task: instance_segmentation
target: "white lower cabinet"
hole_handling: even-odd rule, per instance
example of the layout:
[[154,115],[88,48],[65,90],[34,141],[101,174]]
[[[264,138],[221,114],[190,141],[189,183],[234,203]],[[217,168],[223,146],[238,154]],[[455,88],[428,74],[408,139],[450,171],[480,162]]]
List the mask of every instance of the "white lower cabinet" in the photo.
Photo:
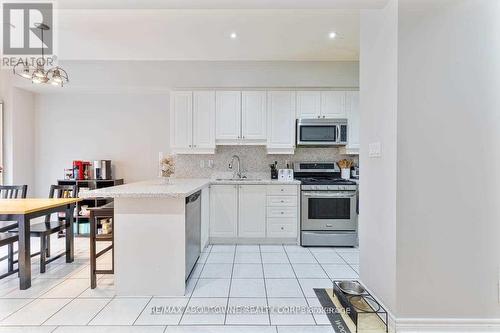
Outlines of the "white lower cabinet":
[[210,238],[246,239],[251,238],[255,239],[276,238],[297,238],[298,232],[298,185],[211,185],[210,190]]
[[266,190],[265,185],[238,185],[239,198],[238,227],[238,237],[255,237],[262,238],[266,236]]
[[228,237],[233,238],[237,236],[238,203],[238,192],[237,185],[216,185],[210,187],[210,237]]

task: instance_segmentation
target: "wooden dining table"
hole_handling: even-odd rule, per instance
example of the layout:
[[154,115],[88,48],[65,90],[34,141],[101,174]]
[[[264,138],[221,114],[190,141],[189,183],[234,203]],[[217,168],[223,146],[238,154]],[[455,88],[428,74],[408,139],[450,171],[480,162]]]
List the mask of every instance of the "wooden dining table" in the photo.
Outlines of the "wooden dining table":
[[24,290],[31,287],[31,260],[30,237],[30,221],[33,219],[55,213],[64,212],[66,216],[66,220],[69,226],[66,230],[66,262],[70,263],[74,261],[74,238],[73,229],[74,211],[76,203],[83,199],[77,198],[56,198],[52,199],[44,198],[30,198],[26,199],[0,199],[0,221],[16,221],[18,225],[18,233],[19,237],[18,244],[18,262],[20,289]]

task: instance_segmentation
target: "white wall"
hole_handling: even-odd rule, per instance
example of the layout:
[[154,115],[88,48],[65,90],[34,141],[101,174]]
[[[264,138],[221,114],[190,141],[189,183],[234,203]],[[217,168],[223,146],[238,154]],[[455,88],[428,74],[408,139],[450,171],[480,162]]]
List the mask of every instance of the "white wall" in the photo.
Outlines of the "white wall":
[[[500,318],[499,288],[500,238],[500,178],[498,174],[500,167],[500,35],[500,2],[495,0],[451,0],[429,1],[399,0],[398,128],[397,231],[397,292],[399,317],[460,318]],[[436,301],[437,293],[444,302]]]
[[[500,250],[500,209],[498,204],[500,196],[500,98],[498,92],[500,85],[500,20],[500,1],[442,0],[436,1],[392,0],[384,10],[364,12],[361,19],[361,54],[360,69],[362,150],[360,158],[362,167],[360,233],[361,259],[361,278],[388,306],[396,317],[398,331],[451,332],[494,331],[500,329],[499,276]],[[368,159],[367,145],[375,140],[382,141],[382,159]],[[376,119],[369,117],[372,111]]]
[[[360,214],[359,218],[360,256],[360,278],[381,300],[391,311],[395,311],[396,303],[396,166],[397,74],[397,3],[393,0],[384,10],[366,10],[361,13],[360,102],[361,117],[360,134],[361,143],[360,160],[362,179],[360,183]],[[383,150],[381,158],[368,158],[368,144],[380,142]]]
[[156,176],[157,155],[159,151],[169,151],[169,107],[168,90],[177,87],[300,87],[305,86],[358,87],[358,67],[356,62],[138,62],[97,62],[93,63],[68,63],[72,83],[63,89],[50,89],[50,93],[41,92],[37,97],[35,159],[37,168],[36,175],[36,194],[45,196],[49,185],[63,177],[63,169],[71,166],[71,161],[75,159],[91,160],[96,159],[112,159],[116,165],[116,176],[125,178],[126,182],[148,179]]
[[13,87],[11,83],[12,76],[11,72],[2,71],[0,74],[0,98],[4,103],[2,131],[3,138],[2,142],[3,154],[2,158],[3,168],[3,184],[28,184],[28,195],[32,195],[34,191],[34,122],[35,94],[25,90]]
[[168,120],[168,96],[160,95],[124,94],[117,95],[99,94],[52,94],[37,96],[35,157],[36,163],[36,194],[42,196],[46,196],[50,185],[63,178],[65,168],[70,168],[73,160],[111,159],[116,168],[116,178],[124,178],[129,182],[153,178],[157,175],[158,152],[167,151],[169,146]]

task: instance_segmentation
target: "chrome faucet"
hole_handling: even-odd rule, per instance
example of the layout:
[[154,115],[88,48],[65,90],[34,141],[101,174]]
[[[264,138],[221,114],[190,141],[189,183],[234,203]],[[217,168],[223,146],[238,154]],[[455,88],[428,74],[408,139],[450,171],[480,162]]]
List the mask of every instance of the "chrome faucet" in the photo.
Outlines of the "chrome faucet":
[[242,178],[247,178],[244,176],[242,176],[241,167],[241,161],[239,156],[237,155],[233,155],[231,160],[229,164],[229,169],[233,169],[234,160],[236,159],[238,163],[237,164],[237,170],[235,171],[233,171],[233,178],[237,178],[241,179]]

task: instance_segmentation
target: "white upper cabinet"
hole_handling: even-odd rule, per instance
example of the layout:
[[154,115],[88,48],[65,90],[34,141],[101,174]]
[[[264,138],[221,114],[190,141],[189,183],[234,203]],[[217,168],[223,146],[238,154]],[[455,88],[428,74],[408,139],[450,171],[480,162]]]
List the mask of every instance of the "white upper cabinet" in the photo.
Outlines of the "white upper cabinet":
[[293,153],[295,145],[295,133],[296,95],[294,91],[268,91],[267,101],[268,105],[267,111],[268,113],[268,124],[267,147],[269,153],[286,154]]
[[215,151],[215,91],[173,91],[170,95],[170,140],[171,152],[179,154],[213,154]]
[[267,96],[266,91],[242,91],[242,107],[241,111],[242,123],[241,137],[245,140],[261,140],[265,141],[267,137]]
[[320,118],[321,112],[321,92],[317,91],[297,91],[296,95],[297,103],[297,118]]
[[238,237],[259,237],[264,238],[266,235],[266,185],[239,185],[239,198],[238,221]]
[[192,147],[192,91],[173,91],[170,96],[170,142],[171,148],[174,152],[188,150]]
[[238,140],[241,136],[241,91],[216,91],[216,140]]
[[345,103],[346,91],[321,91],[321,118],[345,118],[346,116]]
[[347,149],[349,153],[359,153],[360,143],[360,123],[359,100],[359,91],[351,91],[346,94],[347,115],[348,121],[348,142]]
[[198,149],[215,149],[215,91],[193,91],[193,148]]

